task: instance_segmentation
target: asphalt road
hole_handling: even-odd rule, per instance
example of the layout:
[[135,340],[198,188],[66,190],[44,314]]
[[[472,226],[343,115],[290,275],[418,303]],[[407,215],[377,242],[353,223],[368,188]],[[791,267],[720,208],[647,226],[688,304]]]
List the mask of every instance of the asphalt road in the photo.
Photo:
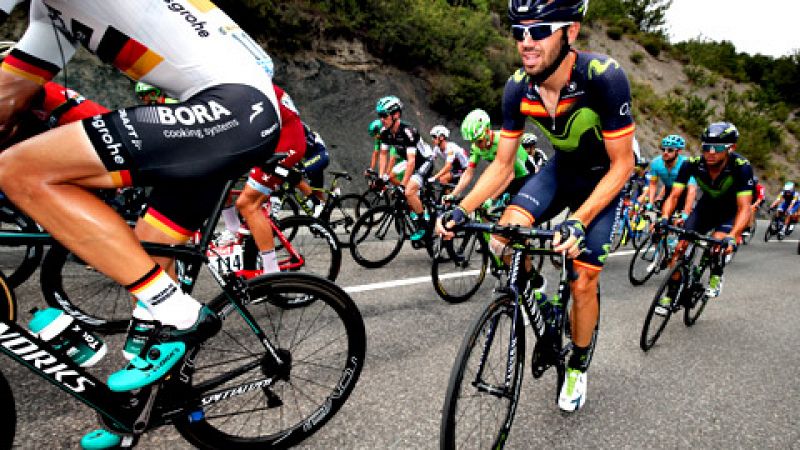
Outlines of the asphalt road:
[[[583,410],[571,416],[562,415],[553,401],[555,394],[554,372],[534,381],[526,364],[522,396],[508,444],[510,448],[554,447],[559,448],[765,448],[800,449],[800,400],[797,311],[800,298],[800,261],[796,240],[765,243],[758,235],[727,269],[722,297],[711,302],[695,326],[686,329],[679,317],[672,319],[656,346],[646,354],[637,346],[643,319],[661,276],[640,287],[632,287],[626,278],[630,252],[623,250],[609,258],[603,277],[600,339],[589,375],[588,402]],[[441,410],[450,370],[466,329],[491,294],[494,280],[488,278],[476,296],[465,304],[451,305],[438,299],[429,281],[430,263],[426,253],[406,246],[396,260],[380,270],[360,269],[345,253],[339,285],[357,289],[352,295],[364,316],[368,339],[366,364],[355,391],[341,411],[322,430],[302,444],[307,448],[437,448]],[[18,408],[17,448],[76,448],[82,434],[98,426],[92,413],[71,398],[5,360],[2,368],[14,387]],[[144,435],[141,448],[190,448],[173,429],[165,428]],[[39,302],[34,279],[18,290],[22,313]],[[392,280],[409,280],[405,285],[386,288],[369,285]],[[109,345],[120,346],[120,339],[110,338]]]

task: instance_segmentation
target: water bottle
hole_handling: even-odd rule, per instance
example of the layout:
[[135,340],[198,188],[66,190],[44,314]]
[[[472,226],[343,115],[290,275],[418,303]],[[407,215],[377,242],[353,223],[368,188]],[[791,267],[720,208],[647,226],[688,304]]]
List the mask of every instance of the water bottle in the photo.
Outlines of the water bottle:
[[670,250],[671,253],[675,250],[678,241],[676,236],[673,234],[671,234],[667,236],[667,243]]
[[103,358],[107,350],[107,346],[99,337],[83,328],[79,323],[75,322],[73,317],[58,308],[49,308],[42,310],[34,309],[32,318],[29,324],[30,330],[38,337],[46,342],[50,342],[53,348],[64,353],[82,367],[88,367],[94,365]]

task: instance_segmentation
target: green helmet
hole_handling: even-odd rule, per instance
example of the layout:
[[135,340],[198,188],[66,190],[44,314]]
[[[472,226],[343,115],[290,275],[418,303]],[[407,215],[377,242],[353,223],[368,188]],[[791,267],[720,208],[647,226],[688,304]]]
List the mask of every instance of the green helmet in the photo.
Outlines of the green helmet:
[[475,109],[466,116],[461,126],[461,131],[463,139],[467,141],[473,141],[482,138],[490,128],[490,118],[487,112],[481,109]]
[[154,94],[158,96],[162,95],[162,92],[160,88],[154,86],[144,82],[138,81],[135,85],[135,94],[140,98],[150,94]]
[[380,115],[385,114],[391,114],[397,111],[401,111],[403,107],[402,103],[397,96],[389,96],[383,97],[379,99],[376,105],[376,113]]
[[375,119],[370,123],[368,129],[370,137],[371,136],[375,136],[379,133],[380,133],[382,126],[381,122],[379,119]]

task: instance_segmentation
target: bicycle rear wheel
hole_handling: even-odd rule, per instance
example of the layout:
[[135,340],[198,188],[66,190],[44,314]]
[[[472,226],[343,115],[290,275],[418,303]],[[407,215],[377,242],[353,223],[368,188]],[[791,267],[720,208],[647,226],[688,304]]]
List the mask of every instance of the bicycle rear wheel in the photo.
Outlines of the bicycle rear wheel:
[[[640,348],[644,351],[648,351],[656,342],[665,328],[675,308],[678,299],[683,295],[684,285],[683,281],[676,281],[672,279],[673,275],[677,273],[684,279],[683,266],[679,265],[673,269],[662,283],[655,295],[648,310],[642,330],[640,338]],[[661,298],[671,293],[671,301],[669,306],[660,305]]]
[[431,273],[433,285],[436,292],[442,299],[450,303],[458,303],[468,300],[480,287],[485,278],[486,272],[489,262],[489,251],[488,246],[478,233],[472,232],[460,232],[451,240],[442,242],[443,247],[442,251],[448,254],[450,258],[433,258]]
[[632,224],[632,230],[630,238],[634,248],[638,249],[646,242],[651,234],[650,230],[651,226],[651,221],[648,215],[641,215],[636,223]]
[[473,324],[464,339],[451,372],[443,409],[440,436],[440,448],[447,449],[468,447],[485,448],[502,448],[508,437],[519,398],[524,369],[525,347],[525,332],[521,314],[517,314],[514,324],[514,301],[510,295],[503,295],[490,303]]
[[[290,249],[283,245],[276,245],[276,252],[280,267],[282,271],[301,271],[315,274],[334,281],[338,275],[341,264],[341,251],[339,242],[334,233],[322,222],[310,216],[293,216],[280,221],[277,225],[290,242],[292,248]],[[296,252],[302,260],[298,259],[292,252]]]
[[642,285],[651,278],[653,274],[659,270],[664,257],[664,248],[661,244],[661,237],[655,238],[651,236],[637,249],[629,264],[628,277],[632,285],[637,286]]
[[369,210],[358,218],[350,236],[350,252],[355,261],[360,265],[367,268],[377,268],[383,266],[395,258],[400,251],[406,238],[406,232],[403,213],[396,211],[391,206],[379,206]]
[[359,211],[365,212],[369,208],[367,204],[360,195],[354,194],[348,194],[338,198],[335,202],[334,206],[327,221],[330,228],[335,232],[342,247],[349,247],[350,235],[359,216]]
[[[364,364],[366,341],[364,324],[360,312],[349,296],[331,282],[312,275],[283,273],[263,276],[248,281],[250,303],[245,307],[278,350],[279,355],[288,364],[272,368],[264,347],[249,325],[221,295],[212,302],[212,307],[224,318],[222,331],[198,349],[191,381],[196,410],[191,414],[196,420],[176,423],[177,430],[191,443],[202,448],[260,449],[272,446],[282,448],[295,445],[318,431],[345,403],[355,386]],[[316,300],[301,308],[285,309],[275,305],[285,302],[286,297],[311,296]],[[207,383],[220,377],[231,377],[222,384],[210,388]]]
[[[7,280],[11,289],[16,288],[30,277],[39,265],[43,254],[43,244],[29,244],[27,245],[0,245],[0,270],[7,276]],[[17,233],[21,234],[32,233],[40,233],[41,229],[32,219],[9,205],[3,205],[0,209],[0,230],[4,233]]]
[[108,277],[89,266],[61,245],[53,245],[44,257],[40,273],[40,284],[44,298],[48,305],[64,310],[89,329],[106,334],[124,332],[129,323],[133,306],[131,294],[123,287]]

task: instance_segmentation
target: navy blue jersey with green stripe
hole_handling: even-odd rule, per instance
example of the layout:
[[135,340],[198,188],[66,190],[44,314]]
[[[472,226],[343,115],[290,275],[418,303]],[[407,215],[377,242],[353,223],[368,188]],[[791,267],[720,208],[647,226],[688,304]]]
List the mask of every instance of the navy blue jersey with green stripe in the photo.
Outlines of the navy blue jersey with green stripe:
[[698,187],[703,193],[703,200],[736,204],[736,196],[751,195],[754,187],[752,167],[747,159],[735,152],[731,152],[728,157],[728,161],[716,179],[711,179],[705,160],[701,157],[692,157],[682,164],[675,180],[672,186],[685,187],[691,177],[694,177]]
[[617,139],[633,133],[634,125],[631,113],[631,95],[627,76],[617,61],[605,55],[586,52],[576,52],[576,58],[569,80],[562,89],[554,118],[545,108],[537,87],[522,68],[510,77],[506,84],[503,101],[503,136],[517,138],[523,131],[526,117],[530,118],[546,135],[556,150],[556,159],[561,167],[578,173],[585,172],[607,171],[610,163],[605,146],[605,140]]

